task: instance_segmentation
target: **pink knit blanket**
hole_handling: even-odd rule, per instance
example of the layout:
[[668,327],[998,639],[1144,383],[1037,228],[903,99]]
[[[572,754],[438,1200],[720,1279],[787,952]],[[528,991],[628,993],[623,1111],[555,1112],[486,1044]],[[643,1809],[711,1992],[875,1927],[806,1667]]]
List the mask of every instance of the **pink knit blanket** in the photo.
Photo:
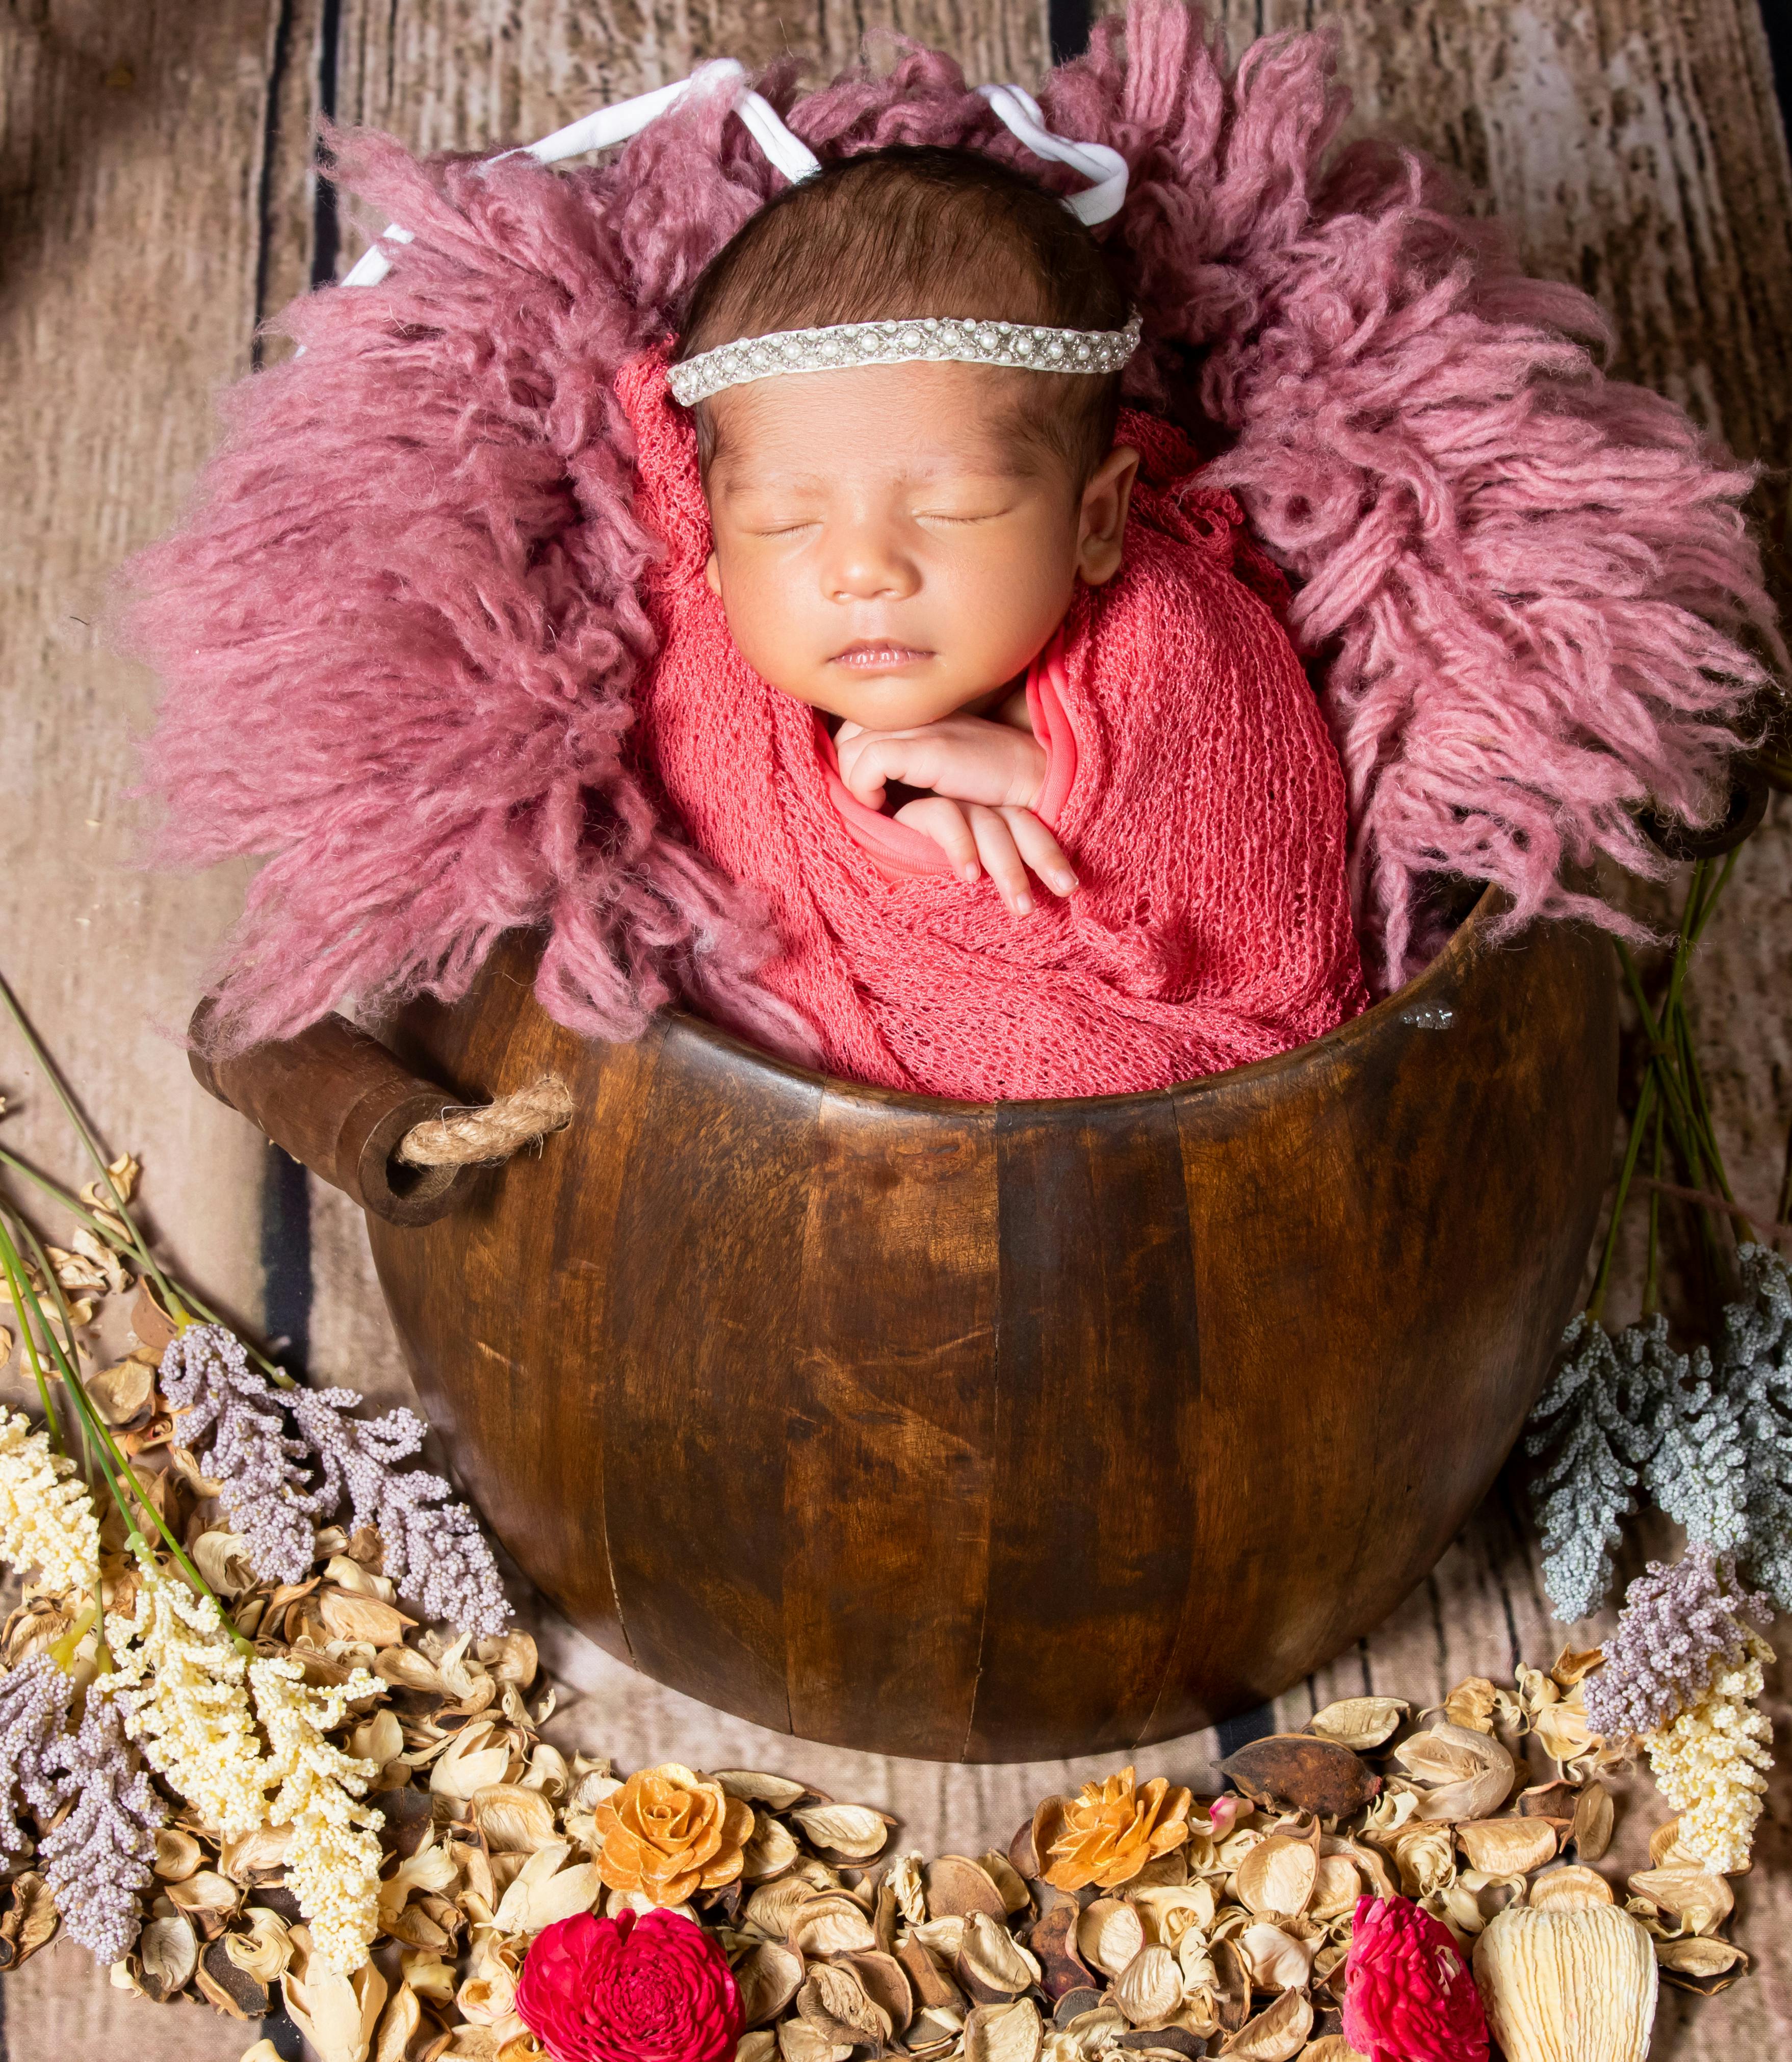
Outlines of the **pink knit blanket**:
[[1062,631],[1031,671],[1028,701],[1050,764],[1039,810],[1077,868],[1082,885],[1069,899],[1043,894],[1030,918],[1014,918],[987,878],[966,886],[930,839],[858,804],[842,784],[819,713],[767,684],[738,653],[703,572],[711,540],[690,419],[669,399],[662,356],[649,353],[624,368],[617,389],[635,438],[638,516],[665,541],[665,556],[643,583],[661,655],[640,699],[639,748],[698,851],[724,875],[766,892],[781,949],[758,979],[811,1026],[830,1071],[902,1090],[963,1098],[1079,1096],[1147,1089],[1265,1057],[1325,1033],[1366,1001],[1345,885],[1346,811],[1341,772],[1313,695],[1284,629],[1240,570],[1270,585],[1274,572],[1251,554],[1232,497],[1199,484],[1194,452],[1170,425],[1129,411],[1119,433],[1144,456],[1120,575],[1100,590],[1079,588]]

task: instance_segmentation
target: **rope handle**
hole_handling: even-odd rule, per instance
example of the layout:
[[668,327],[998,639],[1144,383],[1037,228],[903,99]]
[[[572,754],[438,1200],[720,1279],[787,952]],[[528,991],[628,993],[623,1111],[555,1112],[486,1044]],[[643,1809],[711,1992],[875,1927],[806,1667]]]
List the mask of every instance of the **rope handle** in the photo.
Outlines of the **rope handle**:
[[548,1072],[532,1084],[482,1105],[444,1105],[440,1116],[416,1124],[400,1140],[394,1157],[407,1165],[420,1168],[460,1167],[498,1164],[568,1126],[574,1113],[573,1099],[562,1077]]

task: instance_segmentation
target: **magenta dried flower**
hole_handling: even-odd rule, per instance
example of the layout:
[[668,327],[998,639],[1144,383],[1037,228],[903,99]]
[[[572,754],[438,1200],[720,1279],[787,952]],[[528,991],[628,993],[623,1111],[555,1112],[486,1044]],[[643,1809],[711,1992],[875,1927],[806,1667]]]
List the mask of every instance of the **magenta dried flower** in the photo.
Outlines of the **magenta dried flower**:
[[1585,1703],[1588,1725],[1607,1739],[1657,1731],[1701,1699],[1718,1668],[1738,1666],[1745,1655],[1748,1635],[1745,1619],[1765,1627],[1771,1619],[1770,1600],[1739,1585],[1732,1555],[1719,1555],[1710,1545],[1695,1542],[1677,1565],[1654,1563],[1630,1584],[1617,1629],[1604,1645],[1605,1664],[1585,1679]]

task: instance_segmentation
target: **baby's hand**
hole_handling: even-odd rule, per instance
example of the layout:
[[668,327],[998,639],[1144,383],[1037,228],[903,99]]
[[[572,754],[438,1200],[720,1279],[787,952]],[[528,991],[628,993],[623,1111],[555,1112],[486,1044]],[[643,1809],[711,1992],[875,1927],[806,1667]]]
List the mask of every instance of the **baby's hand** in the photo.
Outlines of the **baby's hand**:
[[835,738],[842,780],[859,800],[874,808],[882,803],[887,781],[934,791],[898,808],[895,818],[937,842],[962,880],[974,883],[986,869],[1015,915],[1027,915],[1034,906],[1027,873],[1030,869],[1062,897],[1075,890],[1077,878],[1053,835],[1031,812],[1044,783],[1047,755],[1029,732],[1007,723],[954,715],[923,727],[896,732],[872,732],[845,723]]

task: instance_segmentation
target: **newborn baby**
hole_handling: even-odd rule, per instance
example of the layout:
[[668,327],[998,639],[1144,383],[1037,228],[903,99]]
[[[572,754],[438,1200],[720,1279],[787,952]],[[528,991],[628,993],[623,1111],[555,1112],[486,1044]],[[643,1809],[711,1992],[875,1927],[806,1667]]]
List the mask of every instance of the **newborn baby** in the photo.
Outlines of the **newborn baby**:
[[[1169,424],[1119,407],[1119,367],[1132,347],[1124,301],[1091,234],[1055,197],[978,153],[897,147],[833,163],[755,215],[698,282],[671,377],[699,397],[689,410],[673,398],[664,352],[636,359],[617,383],[637,443],[638,515],[665,548],[644,587],[661,650],[640,704],[639,748],[697,848],[729,876],[765,892],[782,949],[759,978],[808,1023],[830,1072],[905,1090],[965,1098],[1058,1097],[1146,1089],[1268,1057],[1328,1031],[1365,1000],[1344,885],[1345,803],[1336,753],[1277,612],[1280,580],[1248,541],[1230,497],[1200,487],[1194,452]],[[1047,330],[1023,355],[1096,368],[1049,371],[950,359],[863,363],[867,351],[913,349],[921,332],[803,339],[797,371],[721,348],[748,338],[946,318],[942,347],[988,351],[998,322]]]

